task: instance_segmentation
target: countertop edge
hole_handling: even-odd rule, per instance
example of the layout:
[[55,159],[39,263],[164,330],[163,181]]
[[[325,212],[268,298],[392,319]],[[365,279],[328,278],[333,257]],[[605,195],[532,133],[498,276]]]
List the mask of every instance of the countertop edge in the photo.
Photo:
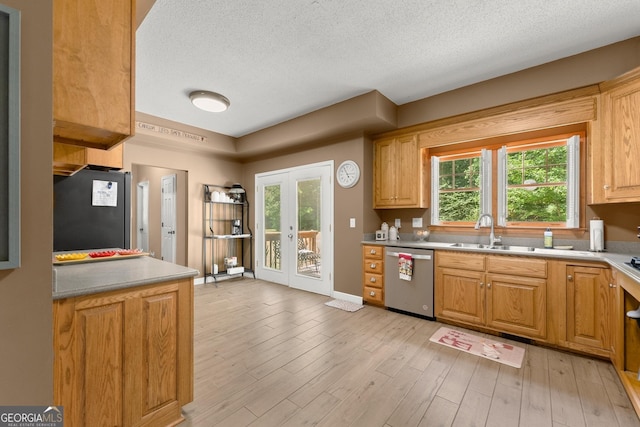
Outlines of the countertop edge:
[[520,256],[554,259],[567,259],[588,262],[597,262],[606,263],[640,283],[640,271],[626,264],[631,258],[632,254],[626,254],[603,252],[590,252],[586,255],[587,251],[580,251],[548,249],[541,252],[530,252],[512,251],[497,252],[493,249],[479,248],[451,247],[453,243],[441,242],[433,242],[401,241],[395,242],[371,240],[363,240],[360,244],[367,245],[374,245],[398,248],[435,249],[439,250],[458,251],[489,254],[495,255]]
[[147,257],[129,259],[127,260],[117,260],[101,263],[78,265],[53,266],[53,280],[52,299],[57,300],[106,292],[190,278],[199,275],[198,270]]

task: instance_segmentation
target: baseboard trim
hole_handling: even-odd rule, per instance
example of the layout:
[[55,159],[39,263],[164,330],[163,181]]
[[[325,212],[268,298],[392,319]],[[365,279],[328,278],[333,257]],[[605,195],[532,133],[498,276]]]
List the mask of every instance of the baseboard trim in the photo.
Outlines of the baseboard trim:
[[345,293],[344,293],[336,291],[333,291],[332,296],[333,298],[353,303],[361,305],[363,304],[363,297]]

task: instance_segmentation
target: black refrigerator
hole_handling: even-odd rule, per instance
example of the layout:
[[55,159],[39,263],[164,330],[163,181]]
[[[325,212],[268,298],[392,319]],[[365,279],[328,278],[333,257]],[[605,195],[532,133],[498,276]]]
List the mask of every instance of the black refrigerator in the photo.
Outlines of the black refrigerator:
[[131,174],[114,171],[107,171],[84,169],[71,176],[54,176],[54,251],[66,251],[111,248],[130,248],[131,181]]

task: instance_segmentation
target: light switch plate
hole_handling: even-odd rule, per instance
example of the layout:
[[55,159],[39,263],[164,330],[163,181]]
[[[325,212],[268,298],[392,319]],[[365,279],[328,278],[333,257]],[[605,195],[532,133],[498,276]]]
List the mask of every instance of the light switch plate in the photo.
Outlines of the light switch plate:
[[412,227],[415,228],[422,228],[423,224],[422,218],[412,218]]
[[355,228],[356,226],[356,218],[350,218],[350,228]]
[[401,219],[397,218],[395,220],[395,227],[397,228],[401,228]]

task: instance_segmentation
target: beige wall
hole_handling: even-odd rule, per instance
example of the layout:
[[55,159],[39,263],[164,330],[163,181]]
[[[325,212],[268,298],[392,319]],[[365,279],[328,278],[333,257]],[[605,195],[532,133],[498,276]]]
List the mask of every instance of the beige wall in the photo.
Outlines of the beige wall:
[[[189,175],[188,202],[188,265],[201,270],[202,232],[202,183],[225,184],[239,182],[247,189],[250,202],[254,201],[254,177],[256,173],[287,168],[332,159],[336,166],[342,161],[349,158],[358,162],[362,170],[362,179],[356,187],[346,190],[335,185],[335,272],[334,287],[337,291],[360,295],[361,291],[360,242],[364,233],[373,233],[383,220],[388,222],[400,217],[403,224],[402,233],[412,232],[411,218],[422,217],[425,226],[429,224],[429,209],[393,210],[372,210],[372,174],[373,152],[369,136],[362,132],[355,136],[330,137],[318,136],[314,139],[308,136],[330,134],[335,121],[327,119],[333,115],[320,112],[310,114],[236,140],[236,157],[241,148],[255,143],[263,150],[266,146],[279,147],[281,152],[248,157],[243,164],[223,157],[233,154],[233,139],[220,135],[210,133],[210,141],[202,152],[195,143],[180,143],[145,134],[134,137],[125,147],[125,170],[135,163],[185,170]],[[640,65],[640,37],[586,53],[397,107],[397,121],[399,127],[414,125],[436,119],[575,88],[609,79]],[[598,215],[608,224],[607,239],[618,240],[635,240],[635,226],[640,225],[640,216],[626,210],[624,216],[617,207],[596,206],[587,208],[587,218]],[[357,117],[367,117],[366,121],[371,128],[388,126],[396,116],[385,109],[385,114],[371,113],[369,105],[360,105],[369,98],[379,109],[385,98],[379,94],[370,94],[339,106],[343,115],[351,112]],[[350,217],[355,217],[357,226],[354,230],[347,226]],[[288,141],[286,149],[275,143],[280,139]],[[194,128],[184,127],[187,131],[199,133]],[[144,120],[154,119],[143,115]]]
[[164,145],[155,144],[152,137],[137,136],[125,142],[124,159],[124,170],[131,171],[134,164],[185,171],[187,184],[185,193],[186,213],[186,230],[181,241],[186,243],[187,265],[198,270],[202,273],[202,242],[203,184],[215,184],[226,185],[241,181],[241,164],[235,161],[224,159],[212,154],[179,148],[171,149]]
[[[354,295],[361,295],[361,259],[360,244],[365,229],[375,226],[371,218],[371,207],[369,195],[371,191],[371,180],[364,175],[355,186],[349,189],[344,189],[334,183],[334,202],[335,206],[333,222],[334,236],[334,290]],[[352,159],[364,170],[370,171],[370,141],[360,136],[330,142],[326,145],[248,163],[243,166],[243,183],[247,189],[247,195],[251,201],[255,200],[255,175],[259,173],[284,169],[320,162],[334,160],[334,170],[343,160]],[[349,228],[349,218],[356,218],[356,228]]]
[[53,403],[52,295],[52,273],[51,254],[53,242],[52,189],[52,47],[51,43],[52,27],[52,0],[35,1],[3,0],[3,4],[21,11],[21,228],[21,266],[15,270],[0,270],[0,404],[5,405],[16,404],[47,405]]
[[170,175],[176,175],[176,237],[176,253],[175,264],[187,265],[187,239],[183,237],[187,235],[187,212],[188,202],[187,198],[188,188],[188,175],[186,171],[136,164],[132,164],[131,219],[131,248],[139,248],[143,246],[137,241],[138,224],[137,219],[137,211],[138,183],[147,181],[149,185],[148,227],[149,231],[149,251],[154,258],[162,259],[161,209],[162,203],[162,177]]

